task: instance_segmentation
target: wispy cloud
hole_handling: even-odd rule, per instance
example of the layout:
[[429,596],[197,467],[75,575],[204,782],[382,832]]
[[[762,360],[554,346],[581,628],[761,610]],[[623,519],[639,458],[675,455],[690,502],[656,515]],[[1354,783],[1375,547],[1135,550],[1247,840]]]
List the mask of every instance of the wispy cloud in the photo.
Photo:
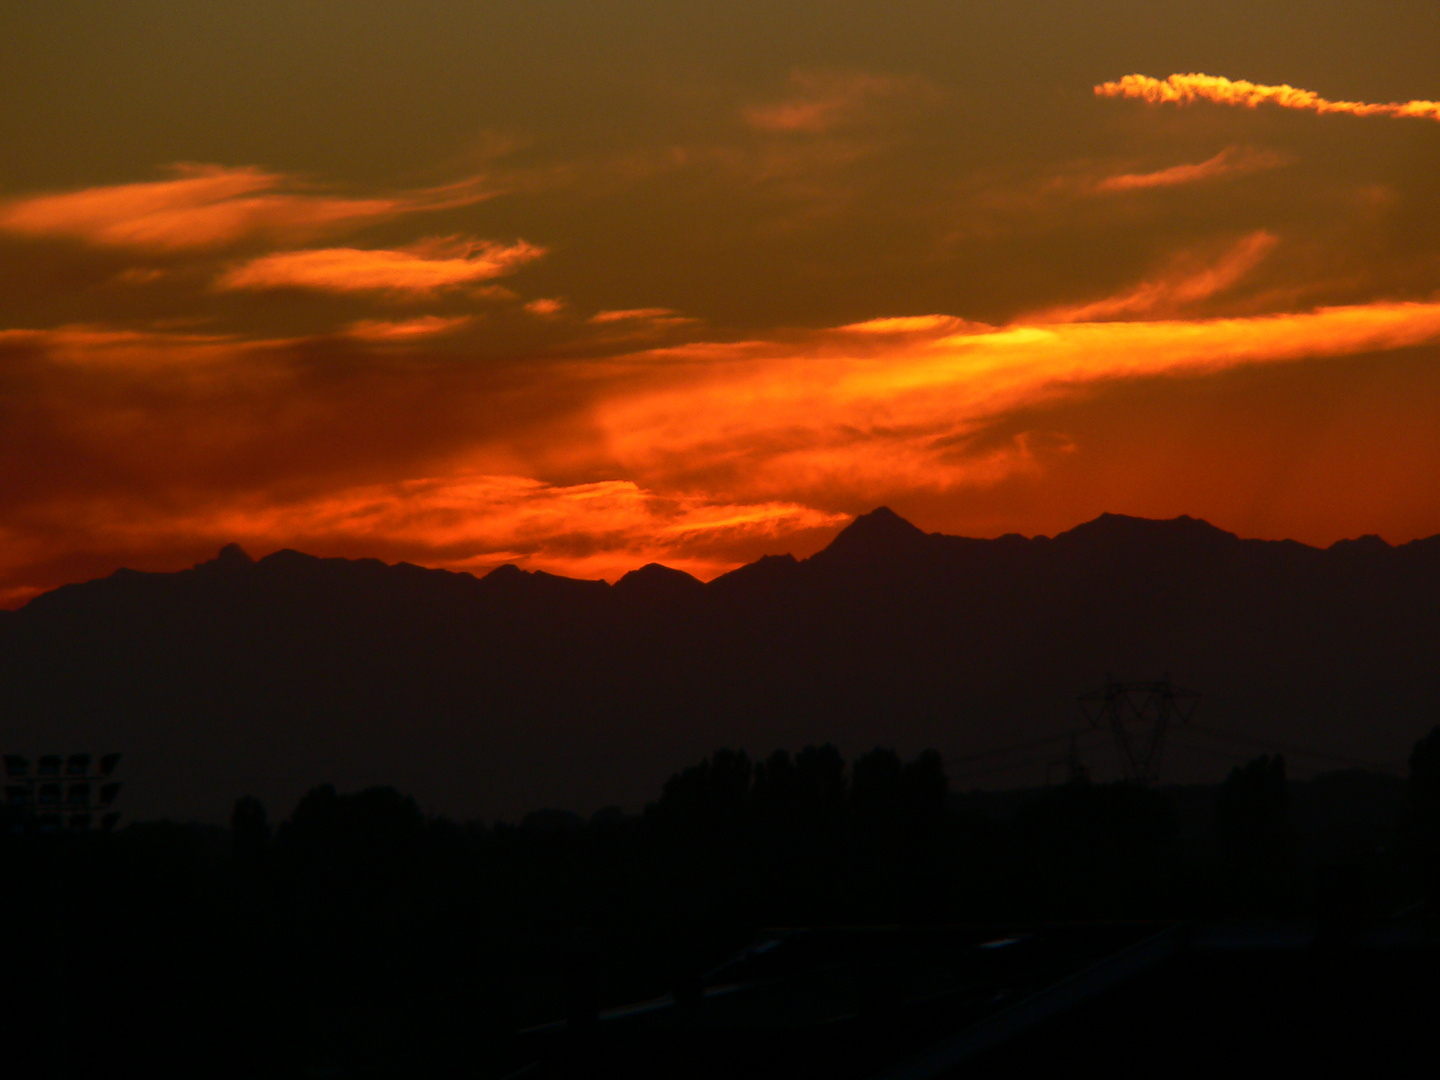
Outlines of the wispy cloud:
[[1284,158],[1276,153],[1228,147],[1202,162],[1181,164],[1150,172],[1116,174],[1105,177],[1094,184],[1095,192],[1117,192],[1169,187],[1206,181],[1223,176],[1243,174],[1276,167],[1284,163]]
[[576,576],[614,578],[646,562],[660,561],[708,579],[739,564],[730,550],[738,541],[761,541],[802,529],[830,527],[847,516],[784,502],[743,503],[684,493],[658,494],[627,480],[565,485],[549,483],[525,476],[461,474],[349,489],[296,504],[236,513],[206,526],[209,532],[246,538],[262,546],[283,537],[303,536],[318,546],[366,539],[387,549],[398,543],[427,551],[433,564],[485,571],[504,562]]
[[1229,290],[1241,281],[1278,244],[1278,237],[1264,230],[1258,230],[1240,239],[1215,262],[1195,268],[1191,256],[1177,259],[1169,272],[1143,282],[1116,295],[1083,304],[1054,308],[1036,317],[1038,322],[1080,322],[1161,314],[1174,314],[1193,304]]
[[779,101],[747,107],[741,112],[745,122],[757,130],[780,133],[822,133],[853,122],[865,116],[877,101],[902,95],[913,95],[923,89],[924,84],[917,79],[864,73],[847,73],[812,71],[796,71],[790,77],[790,94]]
[[660,307],[603,310],[590,317],[589,322],[600,325],[626,322],[651,321],[674,318],[676,314],[672,309]]
[[966,325],[964,321],[952,316],[933,314],[916,316],[883,317],[845,325],[839,328],[843,331],[859,334],[889,335],[934,333],[940,331],[955,331]]
[[225,272],[216,280],[216,287],[223,290],[291,288],[343,293],[374,292],[420,297],[508,274],[545,254],[545,249],[522,241],[509,245],[485,241],[468,241],[445,248],[430,244],[402,250],[381,249],[333,248],[279,252],[255,258]]
[[1118,80],[1094,86],[1094,91],[1098,96],[1130,98],[1156,103],[1173,103],[1186,104],[1199,100],[1254,108],[1263,103],[1275,104],[1281,107],[1323,113],[1343,113],[1361,116],[1407,117],[1440,120],[1440,102],[1425,100],[1385,103],[1371,103],[1326,99],[1313,92],[1285,84],[1269,85],[1197,73],[1169,75],[1165,80],[1138,74],[1127,75]]
[[538,317],[548,319],[559,317],[565,310],[568,302],[560,298],[538,298],[527,302],[523,306],[524,310]]
[[1198,375],[1238,367],[1391,349],[1440,340],[1440,303],[1378,303],[1295,314],[1232,319],[1033,323],[999,327],[936,323],[929,332],[886,335],[867,330],[832,331],[798,343],[697,344],[656,351],[647,357],[654,370],[673,373],[669,384],[656,382],[610,398],[595,406],[617,468],[659,491],[674,483],[745,491],[750,499],[773,498],[820,505],[833,498],[865,499],[900,491],[945,491],[959,486],[991,483],[1015,469],[1032,467],[1024,445],[971,454],[966,441],[1007,413],[1083,393],[1099,385],[1126,379]]
[[33,238],[65,238],[101,246],[168,252],[221,248],[252,238],[273,243],[301,242],[341,229],[405,214],[471,204],[491,196],[478,180],[381,197],[350,198],[307,190],[295,178],[254,167],[182,164],[172,167],[173,179],[87,188],[75,191],[32,195],[0,202],[0,231]]
[[474,316],[460,316],[444,317],[436,315],[426,315],[406,320],[359,320],[349,325],[346,329],[348,336],[361,340],[381,342],[405,342],[436,337],[456,332],[474,321]]
[[[481,570],[507,560],[566,573],[608,577],[653,559],[708,576],[840,520],[840,511],[882,500],[991,487],[1017,475],[1041,476],[1068,441],[1042,433],[1006,434],[1008,419],[1023,411],[1077,401],[1125,380],[1195,377],[1247,366],[1308,361],[1440,342],[1440,303],[1385,302],[1258,317],[1116,321],[1077,321],[1073,310],[994,327],[929,313],[737,342],[703,342],[551,364],[543,378],[532,365],[505,373],[489,365],[371,364],[374,342],[413,340],[416,348],[453,328],[443,317],[365,324],[323,340],[243,341],[216,336],[78,327],[0,333],[0,465],[25,482],[0,491],[0,588],[27,588],[62,534],[70,551],[165,553],[237,539],[255,548],[295,546],[332,554],[365,554]],[[1257,233],[1226,257],[1240,265],[1270,242]],[[1211,285],[1168,285],[1172,293],[1204,293]],[[105,470],[72,466],[101,460]]]
[[646,308],[601,310],[585,321],[599,329],[599,341],[618,342],[659,337],[667,332],[699,324],[699,319],[682,315],[670,308],[652,307]]

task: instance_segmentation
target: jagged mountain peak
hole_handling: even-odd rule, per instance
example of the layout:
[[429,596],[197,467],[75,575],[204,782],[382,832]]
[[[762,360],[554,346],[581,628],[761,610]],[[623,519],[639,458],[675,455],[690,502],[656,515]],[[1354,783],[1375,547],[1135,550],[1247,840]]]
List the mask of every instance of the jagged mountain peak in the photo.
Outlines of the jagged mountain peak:
[[1386,552],[1393,550],[1390,544],[1377,534],[1367,534],[1356,538],[1339,540],[1332,544],[1328,550],[1336,552],[1364,554],[1370,554]]
[[214,558],[198,565],[197,568],[222,573],[247,570],[255,566],[255,560],[237,543],[232,542],[223,546]]
[[696,594],[705,588],[701,582],[688,573],[653,562],[625,574],[615,584],[614,588],[618,596],[648,599],[665,599]]
[[1161,541],[1193,543],[1238,542],[1238,537],[1203,520],[1186,515],[1168,519],[1155,519],[1105,512],[1096,518],[1057,535],[1057,541],[1082,542],[1098,542],[1106,544]]
[[858,516],[838,534],[826,548],[813,557],[821,563],[867,561],[901,557],[911,553],[929,538],[926,533],[884,505],[870,512]]

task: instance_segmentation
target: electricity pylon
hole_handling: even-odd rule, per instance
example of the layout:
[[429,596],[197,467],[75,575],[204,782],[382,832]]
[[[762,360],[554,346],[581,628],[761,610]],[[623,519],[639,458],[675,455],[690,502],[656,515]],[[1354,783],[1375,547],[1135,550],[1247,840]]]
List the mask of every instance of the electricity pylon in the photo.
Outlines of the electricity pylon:
[[1168,729],[1173,722],[1188,723],[1200,695],[1172,686],[1168,673],[1160,682],[1119,682],[1108,676],[1104,688],[1082,696],[1079,700],[1082,709],[1093,727],[1108,725],[1116,742],[1123,778],[1131,782],[1149,784],[1157,782]]

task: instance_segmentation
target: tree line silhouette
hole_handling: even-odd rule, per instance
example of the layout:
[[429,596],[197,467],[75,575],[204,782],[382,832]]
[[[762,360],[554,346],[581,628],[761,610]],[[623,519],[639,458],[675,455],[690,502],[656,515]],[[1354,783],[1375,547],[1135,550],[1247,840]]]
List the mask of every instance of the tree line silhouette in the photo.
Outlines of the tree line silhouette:
[[510,1035],[525,1024],[563,1016],[578,992],[608,1005],[667,992],[696,993],[702,973],[769,926],[1172,918],[1319,917],[1340,925],[1417,900],[1440,900],[1440,731],[1439,727],[1414,747],[1400,816],[1380,847],[1368,836],[1310,851],[1289,817],[1294,791],[1280,756],[1258,757],[1203,794],[1213,803],[1207,833],[1185,833],[1175,792],[1132,785],[1074,782],[1017,795],[951,792],[940,755],[928,750],[911,760],[878,748],[848,761],[831,745],[753,758],[724,749],[672,776],[643,813],[536,811],[515,824],[460,823],[423,814],[412,798],[385,786],[352,793],[316,786],[276,825],[253,797],[238,800],[228,829],[163,822],[132,823],[110,834],[37,833],[8,818],[0,832],[0,887],[9,932],[0,1014],[15,1033],[12,1060],[43,1075],[63,1052],[69,1072],[143,1071],[150,1075],[411,1075],[464,1063],[481,1074],[504,1075]]

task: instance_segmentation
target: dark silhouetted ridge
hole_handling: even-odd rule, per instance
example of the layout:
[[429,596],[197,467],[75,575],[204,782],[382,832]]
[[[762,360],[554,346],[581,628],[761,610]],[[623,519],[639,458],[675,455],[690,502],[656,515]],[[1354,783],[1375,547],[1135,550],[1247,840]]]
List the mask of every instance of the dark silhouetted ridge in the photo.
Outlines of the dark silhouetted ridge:
[[608,593],[611,588],[606,582],[600,581],[568,578],[543,571],[526,571],[513,564],[505,564],[488,573],[479,583],[483,591],[520,598],[525,597],[553,597],[567,595],[577,595],[593,596],[599,593]]
[[813,564],[828,566],[854,566],[882,564],[911,557],[925,548],[930,536],[889,509],[883,506],[858,517],[842,530],[826,548],[811,558]]
[[1170,548],[1219,545],[1237,543],[1238,537],[1203,520],[1184,515],[1173,519],[1157,520],[1110,513],[1104,513],[1097,518],[1058,535],[1055,541],[1065,544],[1087,547],[1106,547],[1139,545]]
[[127,814],[224,817],[236,791],[284,804],[321,776],[341,786],[387,780],[445,811],[489,817],[546,806],[633,805],[680,764],[729,745],[768,749],[833,743],[852,753],[881,745],[959,754],[1029,741],[1083,721],[1075,699],[1105,680],[1172,678],[1204,695],[1197,722],[1368,761],[1402,762],[1440,700],[1440,537],[1392,548],[1373,536],[1320,549],[1291,541],[1245,540],[1192,517],[1158,521],[1108,514],[1055,537],[979,539],[927,534],[884,507],[856,518],[814,557],[769,556],[702,585],[688,574],[652,563],[609,585],[504,565],[481,579],[464,573],[279,551],[253,563],[236,547],[194,569],[170,574],[128,571],[46,593],[0,621],[0,689],[11,746],[36,754],[56,745],[121,748],[128,757]]
[[765,555],[755,562],[737,568],[712,580],[709,584],[710,590],[719,594],[732,594],[770,588],[778,589],[784,587],[786,583],[794,581],[801,564],[789,553],[781,555]]
[[1326,550],[1343,553],[1368,555],[1387,553],[1395,549],[1377,534],[1367,534],[1353,539],[1343,539],[1334,543]]
[[254,565],[254,560],[238,543],[230,543],[221,548],[217,556],[209,565],[226,568],[247,568]]
[[621,577],[613,587],[617,596],[644,602],[671,602],[695,597],[704,592],[704,585],[690,574],[656,563],[650,563]]

